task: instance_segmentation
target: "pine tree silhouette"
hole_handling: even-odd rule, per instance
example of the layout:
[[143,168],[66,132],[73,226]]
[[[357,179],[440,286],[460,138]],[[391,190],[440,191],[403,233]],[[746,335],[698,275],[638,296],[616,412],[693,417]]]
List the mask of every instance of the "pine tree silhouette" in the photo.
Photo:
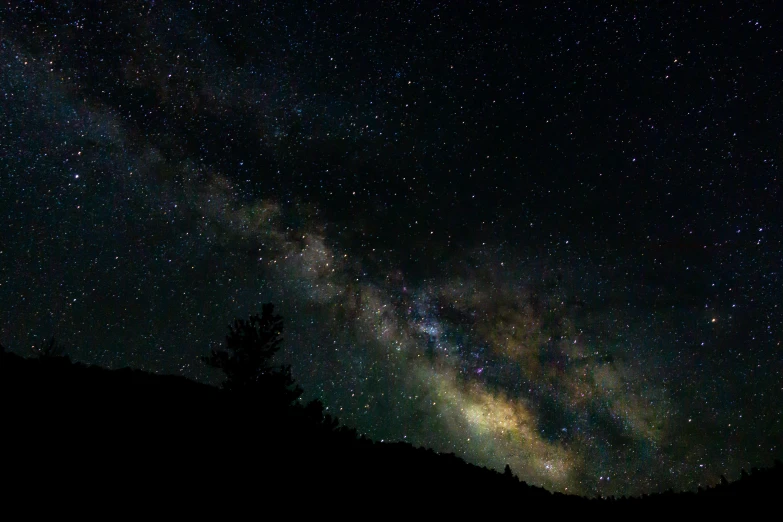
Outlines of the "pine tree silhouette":
[[210,366],[221,369],[226,374],[226,381],[222,384],[225,390],[259,402],[271,407],[289,407],[302,393],[302,389],[294,383],[289,366],[274,366],[271,361],[282,345],[283,320],[281,316],[274,314],[274,305],[270,303],[262,305],[262,315],[252,315],[248,320],[237,319],[229,329],[224,350],[212,350],[211,356],[202,358]]

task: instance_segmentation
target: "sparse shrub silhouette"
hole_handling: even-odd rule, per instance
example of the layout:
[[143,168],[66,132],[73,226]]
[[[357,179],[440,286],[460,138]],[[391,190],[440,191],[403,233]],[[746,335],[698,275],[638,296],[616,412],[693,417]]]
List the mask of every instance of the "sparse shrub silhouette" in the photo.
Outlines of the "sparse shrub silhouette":
[[48,341],[41,345],[32,347],[31,352],[40,359],[47,360],[57,358],[70,359],[65,353],[65,347],[61,344],[57,343],[56,339],[53,337]]

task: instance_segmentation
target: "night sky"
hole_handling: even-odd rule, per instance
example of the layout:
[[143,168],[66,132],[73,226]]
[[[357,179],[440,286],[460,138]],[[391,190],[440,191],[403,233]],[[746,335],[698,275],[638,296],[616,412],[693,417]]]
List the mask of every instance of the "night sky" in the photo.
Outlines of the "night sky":
[[246,317],[272,301],[287,323],[283,354],[307,399],[318,398],[343,422],[376,440],[403,440],[501,470],[507,462],[523,481],[568,493],[619,495],[698,487],[783,457],[783,218],[780,164],[783,151],[783,27],[772,2],[711,3],[704,9],[685,2],[560,3],[518,7],[512,2],[284,2],[163,1],[41,2],[13,0],[0,7],[0,343],[21,354],[54,334],[74,359],[113,368],[127,366],[219,384],[221,375],[198,360],[222,342],[232,318]]

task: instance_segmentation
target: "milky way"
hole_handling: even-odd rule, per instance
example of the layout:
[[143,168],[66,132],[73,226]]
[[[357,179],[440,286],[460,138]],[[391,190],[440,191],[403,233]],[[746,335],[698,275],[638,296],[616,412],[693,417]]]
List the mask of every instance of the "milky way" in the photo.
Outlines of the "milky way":
[[307,398],[319,398],[342,422],[377,440],[403,440],[500,470],[508,463],[520,479],[555,490],[586,494],[628,494],[698,487],[781,458],[781,273],[783,261],[780,177],[783,53],[770,16],[752,3],[705,12],[678,8],[558,6],[516,9],[391,3],[364,8],[316,2],[271,8],[177,1],[89,3],[60,2],[53,8],[28,3],[3,7],[0,30],[0,342],[21,354],[54,334],[76,359],[111,367],[131,366],[219,384],[221,378],[198,359],[222,341],[228,322],[274,302],[287,322],[284,355]]

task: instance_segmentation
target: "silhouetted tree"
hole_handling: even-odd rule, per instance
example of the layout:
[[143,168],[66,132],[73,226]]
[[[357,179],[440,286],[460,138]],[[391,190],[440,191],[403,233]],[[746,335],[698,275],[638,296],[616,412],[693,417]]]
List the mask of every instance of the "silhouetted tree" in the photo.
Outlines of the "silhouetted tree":
[[70,359],[65,353],[65,347],[57,342],[53,336],[49,341],[39,346],[33,346],[31,349],[32,353],[40,359],[49,360],[56,358],[63,358]]
[[295,385],[289,366],[274,366],[271,361],[282,345],[283,320],[281,316],[274,314],[274,305],[265,303],[262,307],[262,314],[251,316],[248,321],[237,319],[229,328],[225,348],[221,350],[212,350],[211,355],[202,359],[210,366],[221,369],[227,377],[222,387],[227,391],[258,399],[268,406],[289,406],[301,395],[302,389]]

